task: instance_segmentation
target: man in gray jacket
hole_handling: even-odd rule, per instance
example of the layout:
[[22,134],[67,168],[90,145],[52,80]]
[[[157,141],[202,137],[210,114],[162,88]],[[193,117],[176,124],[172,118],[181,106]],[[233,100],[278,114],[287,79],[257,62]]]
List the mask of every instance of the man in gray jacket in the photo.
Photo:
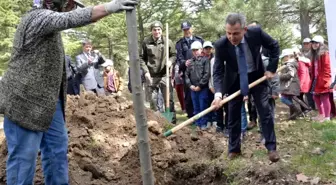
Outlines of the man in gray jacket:
[[75,0],[34,0],[34,8],[26,13],[22,18],[17,28],[14,40],[12,55],[6,72],[0,82],[0,114],[4,114],[5,118],[4,123],[4,130],[6,138],[8,150],[7,169],[6,167],[7,179],[7,184],[12,185],[22,185],[33,184],[34,175],[37,155],[39,150],[41,150],[43,171],[46,185],[69,185],[67,153],[68,138],[65,124],[64,109],[66,101],[66,86],[65,56],[60,31],[71,28],[80,27],[95,22],[104,17],[110,14],[120,12],[124,10],[132,10],[137,3],[132,0],[116,0],[97,6],[73,10],[77,4]]
[[103,73],[103,69],[100,69],[100,65],[104,63],[105,61],[102,56],[97,50],[93,51],[92,50],[92,45],[91,41],[87,40],[82,43],[83,45],[83,52],[77,56],[76,57],[76,63],[77,69],[78,69],[81,76],[81,81],[86,91],[91,91],[97,94],[98,95],[105,95],[104,86]]

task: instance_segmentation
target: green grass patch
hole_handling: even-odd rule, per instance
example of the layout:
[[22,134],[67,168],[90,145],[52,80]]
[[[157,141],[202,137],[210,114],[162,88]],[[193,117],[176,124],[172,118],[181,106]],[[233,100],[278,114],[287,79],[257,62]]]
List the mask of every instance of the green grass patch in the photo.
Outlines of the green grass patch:
[[267,154],[266,150],[255,150],[253,153],[253,157],[260,158],[264,158],[268,155]]
[[[336,167],[336,147],[335,143],[336,139],[336,125],[334,121],[324,123],[306,122],[306,127],[304,131],[304,137],[302,139],[308,141],[308,147],[302,148],[294,155],[291,161],[292,163],[292,167],[298,171],[310,177],[319,177],[325,180],[329,180],[336,181],[336,176],[332,174]],[[319,148],[323,151],[320,155],[313,152],[318,148]]]

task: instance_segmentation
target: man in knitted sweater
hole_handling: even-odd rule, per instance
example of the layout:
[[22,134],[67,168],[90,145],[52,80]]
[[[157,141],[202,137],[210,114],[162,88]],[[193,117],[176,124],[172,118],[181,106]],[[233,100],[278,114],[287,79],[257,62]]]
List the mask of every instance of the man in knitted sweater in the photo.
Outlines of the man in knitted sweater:
[[60,31],[68,29],[83,26],[95,22],[108,15],[126,10],[132,10],[137,3],[135,0],[114,0],[110,2],[92,7],[77,9],[74,8],[80,4],[75,0],[34,0],[34,8],[26,13],[22,18],[17,28],[14,40],[12,55],[6,72],[0,82],[0,114],[4,114],[5,118],[4,123],[4,130],[8,147],[7,174],[7,184],[14,185],[20,185],[33,184],[34,175],[37,155],[39,150],[41,150],[42,164],[44,175],[46,185],[56,184],[69,185],[68,171],[67,152],[68,139],[65,123],[64,108],[66,101],[66,84],[65,55]]

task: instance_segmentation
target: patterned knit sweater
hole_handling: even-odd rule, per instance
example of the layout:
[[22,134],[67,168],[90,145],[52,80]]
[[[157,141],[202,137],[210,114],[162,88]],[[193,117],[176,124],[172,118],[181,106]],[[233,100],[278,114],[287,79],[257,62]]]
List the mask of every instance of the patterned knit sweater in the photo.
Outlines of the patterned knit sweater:
[[65,57],[60,31],[71,28],[83,26],[91,23],[92,8],[84,8],[65,13],[61,13],[45,9],[33,9],[25,14],[18,25],[14,39],[12,55],[8,67],[8,69],[0,82],[0,113],[4,114],[8,119],[15,122],[20,126],[33,131],[46,131],[49,127],[52,121],[53,115],[56,109],[56,104],[59,98],[63,96],[64,106],[66,101],[66,91]]

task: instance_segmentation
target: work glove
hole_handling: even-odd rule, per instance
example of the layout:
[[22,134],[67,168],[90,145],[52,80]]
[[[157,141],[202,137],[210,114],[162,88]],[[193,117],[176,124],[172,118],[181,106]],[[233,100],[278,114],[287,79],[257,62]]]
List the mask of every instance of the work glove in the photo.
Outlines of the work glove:
[[118,13],[123,11],[126,10],[132,10],[136,7],[133,7],[138,4],[136,0],[112,0],[111,2],[107,3],[104,4],[105,9],[108,14],[114,13]]

